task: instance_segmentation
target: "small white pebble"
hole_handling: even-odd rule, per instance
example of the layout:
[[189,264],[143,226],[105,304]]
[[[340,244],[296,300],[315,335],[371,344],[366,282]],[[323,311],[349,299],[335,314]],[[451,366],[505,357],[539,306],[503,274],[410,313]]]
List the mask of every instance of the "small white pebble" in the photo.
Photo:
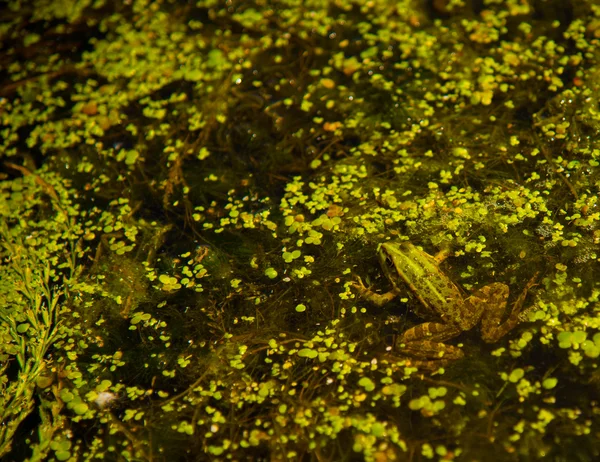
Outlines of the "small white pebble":
[[103,408],[107,406],[113,401],[117,398],[117,395],[113,393],[109,392],[100,392],[94,401],[96,405],[100,408]]

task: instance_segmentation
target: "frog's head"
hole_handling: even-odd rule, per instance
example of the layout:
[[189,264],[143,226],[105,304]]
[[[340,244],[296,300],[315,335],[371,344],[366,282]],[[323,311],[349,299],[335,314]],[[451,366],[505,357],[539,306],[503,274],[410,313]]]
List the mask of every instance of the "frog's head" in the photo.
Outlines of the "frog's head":
[[414,248],[412,244],[406,241],[394,241],[381,244],[378,254],[383,272],[389,281],[396,287],[398,286],[397,280],[405,278],[403,276],[406,270],[406,259],[408,255],[410,255]]

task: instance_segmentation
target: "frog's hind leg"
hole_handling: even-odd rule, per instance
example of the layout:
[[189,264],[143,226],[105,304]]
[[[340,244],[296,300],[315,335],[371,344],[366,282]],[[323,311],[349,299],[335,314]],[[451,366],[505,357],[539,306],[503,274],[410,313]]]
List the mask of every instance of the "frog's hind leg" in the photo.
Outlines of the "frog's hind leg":
[[400,353],[411,358],[425,360],[429,360],[435,362],[442,360],[447,362],[460,359],[464,357],[463,351],[458,347],[440,342],[424,341],[404,343],[400,350]]
[[434,342],[443,342],[459,335],[462,331],[459,327],[448,324],[433,322],[425,322],[409,329],[402,334],[402,342],[411,342],[428,340]]
[[510,314],[504,322],[501,322],[505,312],[508,298],[508,287],[503,284],[496,283],[484,287],[478,292],[476,296],[484,299],[486,303],[486,307],[483,311],[481,321],[481,335],[483,340],[488,343],[494,343],[503,337],[510,331],[518,325],[520,321],[519,316],[522,312],[524,303],[529,289],[534,286],[538,273],[536,273],[528,282],[525,288],[514,303]]
[[400,340],[402,353],[413,358],[440,360],[438,359],[451,360],[463,358],[463,353],[461,349],[457,347],[443,343],[444,342],[459,335],[463,331],[458,327],[442,323],[428,322],[416,326],[406,331],[402,336]]

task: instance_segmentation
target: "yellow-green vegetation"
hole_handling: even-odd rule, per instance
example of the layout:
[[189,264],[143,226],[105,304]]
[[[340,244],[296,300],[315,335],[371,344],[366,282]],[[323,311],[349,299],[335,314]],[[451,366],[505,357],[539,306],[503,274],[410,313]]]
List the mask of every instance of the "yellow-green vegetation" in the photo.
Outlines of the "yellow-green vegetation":
[[[1,460],[341,460],[456,461],[597,460],[600,452],[600,283],[594,275],[600,271],[600,8],[595,1],[471,0],[322,0],[188,1],[9,1],[0,12],[0,454]],[[513,304],[536,272],[540,275],[526,298],[519,324],[494,344],[484,344],[475,328],[447,341],[465,357],[429,370],[402,354],[401,335],[420,323],[418,293],[401,292],[397,299],[381,308],[360,297],[354,285],[359,278],[373,291],[383,293],[390,289],[376,258],[378,244],[403,239],[428,252],[447,251],[437,279],[464,289],[464,298],[493,283],[509,286]]]

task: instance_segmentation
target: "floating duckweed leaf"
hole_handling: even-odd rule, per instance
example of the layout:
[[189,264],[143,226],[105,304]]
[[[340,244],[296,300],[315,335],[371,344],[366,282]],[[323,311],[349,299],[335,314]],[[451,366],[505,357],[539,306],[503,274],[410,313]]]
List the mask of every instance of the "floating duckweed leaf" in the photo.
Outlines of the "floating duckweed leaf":
[[209,150],[205,147],[202,147],[197,155],[198,160],[203,160],[207,159],[210,155],[211,154]]
[[376,422],[372,424],[370,431],[370,433],[376,437],[381,437],[385,435],[386,427],[383,423],[379,422]]
[[137,312],[132,315],[130,322],[133,325],[137,324],[144,321],[148,321],[150,320],[152,316],[148,313],[141,312]]
[[557,337],[557,339],[559,342],[559,347],[565,349],[570,348],[570,347],[572,343],[572,333],[567,331],[562,331],[564,332],[559,333]]
[[55,456],[58,461],[66,461],[70,459],[71,458],[71,454],[70,451],[64,450],[57,450],[59,451],[55,451]]
[[509,382],[515,383],[519,381],[523,377],[525,373],[523,369],[519,368],[517,368],[512,371],[508,378]]
[[572,332],[568,331],[564,331],[558,334],[557,339],[559,342],[559,347],[565,349],[573,347],[577,347],[585,342],[587,338],[587,333],[583,331],[576,331]]
[[88,404],[81,402],[79,403],[78,403],[73,406],[73,410],[76,414],[81,415],[85,414],[88,410],[89,408]]
[[264,274],[271,279],[273,279],[277,277],[278,273],[274,268],[270,267],[265,270]]
[[429,396],[433,399],[445,396],[447,392],[447,388],[445,387],[437,387],[439,388],[433,387],[429,387],[428,392]]
[[60,396],[63,402],[67,403],[71,401],[75,398],[75,395],[68,390],[66,389],[62,389],[60,393]]
[[375,385],[373,381],[369,378],[367,377],[363,377],[358,381],[358,385],[362,387],[367,391],[372,391],[375,389]]
[[134,165],[139,157],[139,152],[135,150],[128,150],[126,154],[125,159],[125,163],[128,165]]
[[97,385],[95,389],[99,392],[103,392],[107,390],[112,384],[113,383],[109,380],[105,380],[102,380],[100,384]]
[[587,333],[583,331],[576,331],[572,333],[571,342],[574,344],[581,344],[585,342],[587,338]]
[[313,359],[317,357],[318,356],[318,352],[312,349],[306,348],[305,348],[298,351],[298,356]]
[[159,279],[160,282],[166,285],[166,284],[170,284],[172,279],[169,275],[163,274],[161,274],[158,279]]
[[286,263],[289,263],[298,258],[301,256],[301,252],[299,250],[295,250],[292,252],[287,252],[287,251],[283,253],[283,258]]
[[409,401],[408,406],[411,410],[415,411],[420,409],[424,407],[425,406],[427,401],[429,401],[429,400],[428,396],[426,401],[424,397],[420,397],[422,398],[413,399]]
[[399,397],[405,393],[407,389],[407,386],[400,384],[391,384],[389,385],[385,385],[382,389],[382,393],[385,395],[391,395]]

